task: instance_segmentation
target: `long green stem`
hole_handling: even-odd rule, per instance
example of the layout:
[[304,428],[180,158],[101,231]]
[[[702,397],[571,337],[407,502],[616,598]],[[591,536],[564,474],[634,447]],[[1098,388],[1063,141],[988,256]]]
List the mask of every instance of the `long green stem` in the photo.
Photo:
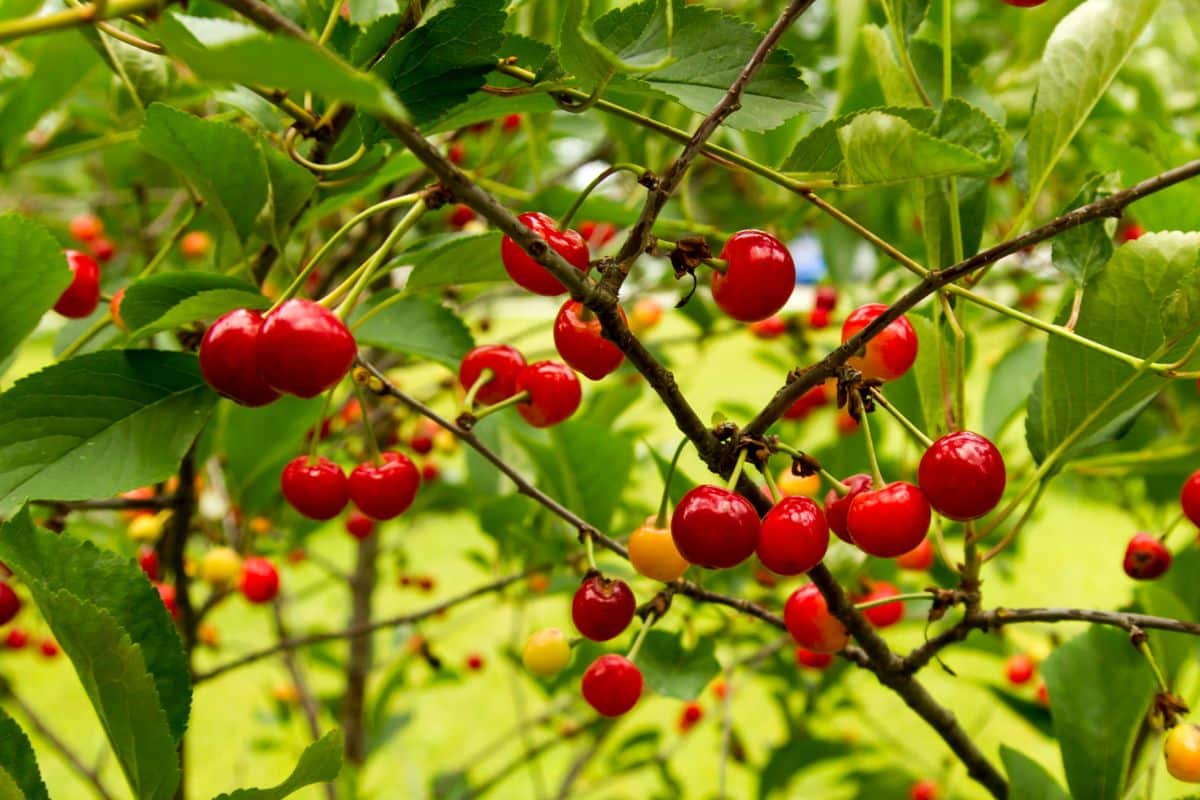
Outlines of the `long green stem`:
[[529,401],[530,393],[526,390],[513,395],[494,404],[479,409],[472,412],[472,416],[476,422],[506,408]]
[[73,356],[105,328],[113,319],[111,313],[107,311],[97,319],[59,354],[58,361],[65,361]]
[[115,18],[156,8],[161,5],[161,0],[108,0],[104,3],[80,6],[44,15],[25,17],[0,22],[0,43],[28,36],[90,24],[99,20]]
[[352,383],[360,406],[360,413],[367,449],[373,464],[378,465],[383,463],[382,455],[370,416],[366,393],[360,383],[355,379]]
[[562,218],[559,224],[560,229],[568,228],[572,219],[579,209],[594,190],[607,178],[621,171],[629,172],[640,177],[647,172],[645,168],[637,164],[622,162],[611,165],[599,173],[579,194]]
[[926,600],[931,601],[934,599],[934,595],[927,591],[921,592],[904,593],[869,601],[854,604],[854,608],[860,611],[897,602]]
[[480,371],[478,376],[467,392],[463,402],[463,410],[468,412],[472,411],[477,394],[495,375],[494,371],[490,368],[485,368]]
[[911,58],[905,39],[905,33],[897,23],[891,8],[891,0],[883,0],[882,4],[889,29],[891,30],[897,54],[914,89],[925,106],[929,107],[933,105],[929,96],[922,84]]
[[768,464],[758,468],[765,480],[773,502],[778,503],[782,495],[774,476]]
[[864,412],[860,415],[861,425],[864,435],[864,440],[871,469],[875,488],[878,489],[882,488],[885,484],[878,461],[869,418],[869,415]]
[[[307,455],[307,463],[311,464],[316,461],[318,448],[321,438],[321,434],[330,409],[333,396],[337,386],[335,385],[326,392],[322,406],[320,415],[315,426],[311,430],[311,438]],[[367,409],[364,405],[361,410],[364,417],[367,415]]]
[[395,244],[415,225],[427,209],[424,198],[417,200],[409,211],[387,237],[380,246],[356,272],[360,273],[356,281],[336,313],[344,321],[365,289],[376,278],[378,271],[386,262],[387,258]]
[[732,490],[737,484],[743,471],[748,455],[748,449],[742,448],[739,452],[735,466],[726,485],[727,489]]
[[650,610],[643,619],[642,625],[632,646],[627,655],[627,659],[632,662],[636,660],[636,656],[640,650],[642,645],[649,630],[656,618],[654,612]]
[[1166,693],[1170,692],[1169,686],[1161,669],[1153,653],[1148,641],[1143,634],[1139,640],[1137,646],[1138,649],[1146,659],[1152,671],[1161,692]]
[[670,499],[670,488],[677,466],[679,458],[691,439],[684,437],[677,446],[674,452],[666,475],[664,479],[664,485],[654,527],[665,528],[667,523],[667,515]]
[[919,445],[926,449],[934,442],[916,425],[888,400],[884,396],[878,388],[872,387],[869,391],[875,402],[898,421]]
[[598,571],[598,569],[595,557],[594,539],[589,532],[585,532],[583,536],[587,562],[590,570]]

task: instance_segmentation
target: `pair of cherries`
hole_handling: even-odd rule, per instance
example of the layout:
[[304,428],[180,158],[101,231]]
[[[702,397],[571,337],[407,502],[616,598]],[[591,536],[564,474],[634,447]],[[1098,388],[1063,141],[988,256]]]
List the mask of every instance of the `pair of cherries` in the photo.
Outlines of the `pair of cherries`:
[[[1153,580],[1165,574],[1172,562],[1172,554],[1163,540],[1149,533],[1139,532],[1132,537],[1128,543],[1123,560],[1123,569],[1129,577],[1140,580]],[[1184,483],[1180,493],[1180,503],[1183,514],[1195,525],[1200,526],[1200,470],[1196,470]]]
[[[848,635],[844,627],[829,611],[826,601],[814,584],[808,584],[793,592],[785,605],[785,625],[798,644],[795,656],[799,665],[814,669],[824,669],[832,663],[832,654],[841,650],[848,642]],[[904,607],[901,601],[871,606],[863,610],[863,614],[874,627],[881,629],[898,623],[904,617]],[[885,581],[874,581],[868,592],[851,598],[857,603],[882,601],[901,594],[895,586]]]
[[[622,633],[628,627],[636,612],[636,602],[632,591],[626,582],[618,579],[608,579],[593,570],[583,579],[572,600],[572,620],[581,634],[592,641],[602,642],[611,640]],[[587,668],[582,678],[581,687],[584,698],[598,713],[608,717],[621,716],[635,706],[643,691],[643,677],[637,666],[627,658],[616,654],[606,654],[599,657]]]
[[[553,426],[567,419],[578,409],[582,395],[579,381],[573,370],[564,363],[546,360],[527,364],[519,350],[507,345],[485,345],[474,348],[463,359],[459,366],[458,380],[463,389],[468,391],[482,380],[475,394],[476,401],[486,405],[494,405],[524,394],[524,401],[517,404],[517,410],[530,425],[541,428]],[[490,374],[485,379],[485,370]]]
[[305,398],[315,397],[338,383],[349,369],[356,355],[356,344],[353,336],[341,320],[329,310],[314,302],[303,299],[290,299],[265,316],[254,309],[237,309],[220,316],[208,329],[200,345],[199,362],[203,377],[217,392],[243,405],[253,407],[267,405],[286,393]]
[[287,464],[281,474],[281,488],[286,501],[300,514],[313,520],[327,520],[339,515],[350,500],[362,514],[373,520],[388,520],[400,515],[412,505],[420,485],[420,472],[412,460],[398,451],[383,452],[380,464],[368,463],[358,464],[347,478],[340,465],[325,457],[299,456]]

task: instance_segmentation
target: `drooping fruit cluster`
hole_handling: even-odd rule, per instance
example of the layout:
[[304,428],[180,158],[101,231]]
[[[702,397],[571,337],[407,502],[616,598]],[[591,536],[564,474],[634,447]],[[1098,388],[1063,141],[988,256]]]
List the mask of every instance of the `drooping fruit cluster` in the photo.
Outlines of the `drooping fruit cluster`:
[[797,589],[789,596],[784,608],[784,619],[787,629],[797,644],[809,651],[819,654],[831,654],[841,651],[849,641],[849,635],[842,623],[829,611],[826,600],[815,584],[809,583]]
[[[298,456],[286,465],[281,475],[281,488],[286,501],[302,515],[315,520],[329,520],[339,515],[350,500],[367,520],[383,521],[399,516],[411,506],[420,488],[421,476],[414,462],[401,452],[388,451],[382,453],[378,463],[370,462],[357,464],[348,477],[339,465],[327,457]],[[369,529],[359,539],[371,534]],[[362,531],[362,523],[355,524]]]
[[530,424],[539,428],[553,426],[569,418],[578,408],[582,398],[581,386],[573,370],[562,362],[542,361],[527,364],[520,352],[509,345],[484,345],[475,348],[465,355],[458,370],[458,382],[472,401],[482,403],[486,406],[473,415],[481,417],[490,412],[489,407],[515,402],[519,414]]
[[[509,237],[505,235],[501,244],[501,258],[506,271],[514,282],[532,293],[547,296],[554,296],[564,294],[567,290],[558,279]],[[518,216],[518,220],[535,235],[540,238],[571,265],[582,272],[586,272],[589,267],[590,252],[584,237],[574,230],[560,230],[555,220],[540,212],[526,212]]]

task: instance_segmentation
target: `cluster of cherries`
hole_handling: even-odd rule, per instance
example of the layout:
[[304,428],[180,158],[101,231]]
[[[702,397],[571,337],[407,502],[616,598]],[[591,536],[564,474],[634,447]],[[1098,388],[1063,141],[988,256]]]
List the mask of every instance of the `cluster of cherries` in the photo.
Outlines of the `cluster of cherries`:
[[[1139,580],[1152,580],[1160,577],[1167,572],[1172,562],[1172,554],[1163,538],[1144,532],[1138,532],[1128,541],[1122,564],[1125,573],[1131,578]],[[1181,515],[1200,528],[1200,470],[1196,470],[1183,484],[1180,495]]]
[[[469,409],[476,419],[514,403],[519,413],[528,424],[541,428],[553,426],[569,418],[579,407],[582,395],[580,383],[574,371],[564,363],[548,360],[527,363],[520,351],[510,345],[482,345],[468,352],[460,363],[458,374],[459,385],[468,393],[471,404],[482,403],[482,408]],[[601,340],[603,344],[611,346],[607,341]]]

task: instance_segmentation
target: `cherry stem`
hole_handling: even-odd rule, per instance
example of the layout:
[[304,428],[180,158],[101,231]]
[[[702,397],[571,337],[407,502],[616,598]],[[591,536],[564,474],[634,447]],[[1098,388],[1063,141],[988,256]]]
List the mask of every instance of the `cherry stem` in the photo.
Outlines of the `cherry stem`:
[[860,415],[861,425],[864,435],[864,439],[873,477],[875,484],[875,488],[881,488],[885,485],[879,465],[873,437],[869,420],[869,415],[863,411]]
[[494,371],[490,368],[484,368],[469,389],[463,401],[463,410],[469,412],[473,409],[475,399],[478,393],[495,375]]
[[311,436],[307,458],[307,463],[311,464],[317,459],[317,451],[325,421],[330,407],[333,395],[337,387],[336,384],[327,391],[321,408],[321,412],[314,427],[311,430]]
[[585,531],[583,535],[586,557],[588,563],[589,569],[594,571],[599,572],[595,559],[594,544],[594,538],[589,531]]
[[373,464],[380,465],[383,461],[377,438],[370,417],[366,394],[361,384],[357,381],[352,381],[357,398],[360,405],[361,420],[364,428],[364,439]]
[[643,620],[642,626],[633,644],[626,657],[631,662],[635,661],[637,655],[641,647],[650,628],[657,618],[654,612],[650,611]]
[[1168,684],[1160,667],[1153,653],[1145,634],[1141,634],[1138,639],[1136,644],[1137,648],[1146,659],[1155,677],[1157,683],[1161,692],[1169,694],[1170,690]]
[[[719,273],[724,274],[727,268],[727,261],[714,257],[701,259],[701,263]],[[665,244],[670,245],[670,250],[664,250],[660,251],[656,246],[654,249],[653,255],[668,256],[672,250],[678,249],[677,242],[659,237],[654,237],[655,244]]]
[[935,597],[932,593],[925,591],[899,594],[878,599],[854,604],[855,609],[861,611],[876,607],[898,602],[926,600],[932,601]]
[[580,193],[564,215],[558,225],[561,230],[567,229],[573,218],[591,193],[606,179],[619,172],[628,172],[640,178],[648,173],[647,168],[634,163],[622,162],[611,165],[599,173]]
[[1171,534],[1174,530],[1185,518],[1185,514],[1180,510],[1165,527],[1159,538],[1165,544]]
[[418,221],[428,208],[423,197],[416,201],[408,212],[388,235],[378,249],[346,280],[321,301],[322,305],[335,303],[335,298],[345,291],[345,287],[352,283],[352,287],[335,313],[343,322],[352,310],[362,292],[374,281],[382,267],[386,266],[387,258],[394,246]]
[[739,480],[743,471],[748,455],[748,449],[744,448],[740,450],[735,466],[725,487],[728,491],[733,491]]
[[655,522],[655,528],[665,528],[667,523],[667,516],[670,500],[670,488],[679,458],[690,439],[684,437],[676,447],[665,478],[663,490]]
[[773,503],[779,503],[782,494],[770,469],[769,464],[758,468],[765,480],[770,493]]
[[876,387],[872,387],[867,390],[874,399],[876,403],[886,411],[902,425],[918,444],[927,449],[933,444],[933,440],[884,397],[881,391]]
[[478,421],[488,416],[505,408],[525,402],[530,398],[530,394],[528,390],[524,390],[492,405],[485,406],[476,411],[470,412],[476,421]]

